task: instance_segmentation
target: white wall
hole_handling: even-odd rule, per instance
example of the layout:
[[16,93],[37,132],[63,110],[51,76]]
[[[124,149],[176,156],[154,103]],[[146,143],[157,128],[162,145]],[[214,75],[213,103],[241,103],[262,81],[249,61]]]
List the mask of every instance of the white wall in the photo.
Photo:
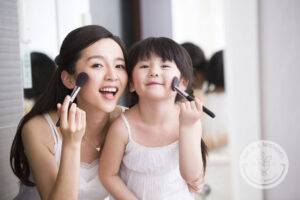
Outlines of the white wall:
[[10,149],[17,125],[23,112],[23,104],[22,71],[20,61],[18,16],[17,0],[2,0],[0,3],[0,178],[0,200],[12,199],[18,190],[17,180],[11,171],[9,159]]
[[143,39],[149,37],[157,37],[161,36],[168,37],[172,38],[172,23],[171,4],[171,0],[150,0],[152,1],[146,0],[140,0],[141,22],[141,38]]
[[58,54],[60,46],[67,33],[76,28],[81,26],[86,25],[91,23],[89,5],[89,0],[66,0],[62,1],[56,0],[45,0],[41,1],[37,0],[19,0],[22,7],[20,10],[21,36],[21,42],[26,45],[27,51],[40,51],[45,53],[54,59]]
[[232,176],[234,200],[258,200],[262,199],[262,191],[254,188],[246,183],[241,176],[239,168],[239,158],[244,148],[250,143],[261,139],[261,114],[260,95],[261,91],[260,86],[260,75],[259,46],[258,7],[257,0],[227,0],[225,6],[225,36],[226,40],[225,61],[225,72],[226,88],[228,95],[229,108],[231,121],[229,130],[230,134],[229,142],[231,143],[232,153]]
[[261,85],[262,87],[262,109],[263,137],[276,142],[286,151],[289,159],[289,169],[286,178],[280,185],[273,189],[265,191],[265,199],[271,200],[292,199],[299,199],[300,195],[300,190],[298,189],[300,162],[299,158],[300,126],[299,120],[300,118],[300,59],[300,1],[296,0],[288,0],[284,1],[278,0],[262,0],[259,5],[260,11],[260,38],[262,73]]
[[186,1],[178,0],[171,0],[172,12],[173,39],[180,43],[187,42],[187,41],[192,42],[200,46],[205,53],[208,58],[215,52],[225,47],[224,20],[224,0],[184,0]]
[[29,51],[41,51],[47,54],[52,58],[56,56],[58,51],[57,31],[56,18],[56,8],[54,0],[45,0],[41,1],[35,0],[19,0],[20,10],[20,27],[21,40],[20,42],[24,44]]
[[21,59],[23,67],[24,88],[31,88],[31,75],[30,52],[35,51],[39,51],[45,53],[53,59],[58,55],[62,41],[68,33],[74,29],[84,25],[87,25],[91,23],[90,8],[89,0],[66,0],[62,1],[56,0],[45,0],[41,1],[37,0],[18,0],[20,20],[20,37]]
[[121,0],[108,0],[110,1],[104,0],[90,0],[91,19],[93,24],[97,24],[102,26],[106,28],[111,32],[116,35],[122,37],[122,25],[121,4]]
[[57,20],[58,38],[58,46],[60,47],[63,40],[68,33],[74,29],[79,27],[82,26],[91,24],[90,5],[90,1],[88,0],[54,0],[56,3]]

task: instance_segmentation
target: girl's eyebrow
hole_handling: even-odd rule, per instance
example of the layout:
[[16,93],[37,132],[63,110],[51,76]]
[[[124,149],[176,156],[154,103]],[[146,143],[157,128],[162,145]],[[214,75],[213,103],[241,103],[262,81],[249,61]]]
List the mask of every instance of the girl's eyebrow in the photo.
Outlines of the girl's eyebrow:
[[[98,59],[105,60],[105,58],[103,56],[99,55],[94,55],[89,57],[86,59],[86,63],[87,62],[92,59]],[[124,62],[125,61],[124,58],[120,57],[115,58],[116,61],[123,61]]]

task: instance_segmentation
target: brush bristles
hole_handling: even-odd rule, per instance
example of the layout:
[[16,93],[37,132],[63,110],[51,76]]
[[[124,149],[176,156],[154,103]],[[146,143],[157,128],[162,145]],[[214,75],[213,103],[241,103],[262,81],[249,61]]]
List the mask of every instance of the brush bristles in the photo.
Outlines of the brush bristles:
[[88,76],[85,72],[81,72],[77,77],[76,82],[76,86],[81,87],[87,82],[88,78]]
[[173,91],[175,91],[175,87],[179,85],[179,79],[176,77],[174,77],[172,81],[172,82],[171,86]]

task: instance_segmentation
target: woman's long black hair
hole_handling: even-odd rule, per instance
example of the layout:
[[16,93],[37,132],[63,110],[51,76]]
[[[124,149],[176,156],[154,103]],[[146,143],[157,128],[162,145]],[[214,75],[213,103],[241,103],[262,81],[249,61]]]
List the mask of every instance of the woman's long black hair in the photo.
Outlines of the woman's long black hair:
[[21,183],[30,186],[36,185],[29,179],[30,173],[30,167],[28,161],[24,152],[24,148],[22,140],[22,129],[27,122],[34,117],[51,111],[55,111],[57,103],[62,102],[66,95],[70,95],[71,90],[65,87],[61,79],[61,74],[63,70],[67,71],[70,75],[75,73],[75,65],[78,59],[80,58],[82,50],[99,40],[105,38],[110,38],[119,44],[124,54],[125,62],[127,57],[125,48],[121,40],[103,27],[96,25],[88,25],[75,29],[68,34],[62,44],[59,55],[56,57],[55,61],[58,67],[50,81],[47,88],[37,100],[30,112],[23,117],[20,121],[13,141],[10,153],[10,163],[13,173],[20,179]]
[[[133,70],[136,64],[141,60],[149,59],[153,54],[158,56],[162,58],[163,61],[167,60],[175,62],[181,74],[184,79],[189,81],[187,87],[186,92],[192,94],[193,92],[192,88],[193,78],[193,67],[191,59],[189,55],[185,49],[181,46],[171,39],[163,37],[151,37],[134,44],[130,49],[128,55],[128,63],[127,67],[129,78],[129,82],[132,82],[132,76]],[[204,142],[201,138],[201,147],[203,167],[204,167],[204,173],[206,169],[207,157],[208,153],[206,144]],[[129,104],[131,106],[135,105],[138,101],[137,93],[133,92],[130,97]],[[181,100],[181,96],[177,95],[175,101]]]

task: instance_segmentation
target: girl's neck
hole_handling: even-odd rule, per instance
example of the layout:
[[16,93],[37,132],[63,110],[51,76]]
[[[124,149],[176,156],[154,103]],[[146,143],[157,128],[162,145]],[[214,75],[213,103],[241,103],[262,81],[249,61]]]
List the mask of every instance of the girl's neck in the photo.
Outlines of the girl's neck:
[[173,99],[169,100],[159,101],[152,101],[139,99],[139,103],[137,105],[137,109],[140,119],[144,122],[149,125],[162,125],[167,123],[175,117],[179,112],[179,107],[175,104]]

